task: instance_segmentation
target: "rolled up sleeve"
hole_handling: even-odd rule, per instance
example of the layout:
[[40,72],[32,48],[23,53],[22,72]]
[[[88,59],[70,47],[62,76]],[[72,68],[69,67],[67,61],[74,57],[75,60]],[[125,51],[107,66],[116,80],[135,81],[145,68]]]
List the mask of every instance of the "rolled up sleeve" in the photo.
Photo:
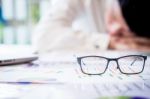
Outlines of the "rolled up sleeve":
[[[47,52],[55,50],[90,50],[99,49],[103,50],[107,49],[109,41],[109,37],[107,34],[99,33],[87,33],[82,31],[76,31],[72,29],[72,23],[78,14],[78,12],[82,11],[82,4],[78,2],[80,2],[80,0],[65,0],[59,1],[61,0],[56,0],[54,4],[52,6],[48,14],[42,18],[38,25],[33,33],[33,44],[39,52]],[[59,2],[56,2],[57,1]],[[60,3],[61,2],[63,3]]]

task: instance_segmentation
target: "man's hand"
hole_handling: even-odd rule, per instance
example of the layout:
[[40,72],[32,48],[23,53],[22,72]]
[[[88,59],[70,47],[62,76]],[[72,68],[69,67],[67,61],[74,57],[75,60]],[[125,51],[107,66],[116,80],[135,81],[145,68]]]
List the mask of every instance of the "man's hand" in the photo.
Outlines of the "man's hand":
[[129,33],[130,30],[126,22],[127,21],[125,21],[123,16],[119,5],[117,1],[111,0],[106,12],[105,18],[105,22],[108,34],[109,32],[111,36],[112,35],[119,36],[126,35],[124,36],[131,35],[132,35],[130,31]]

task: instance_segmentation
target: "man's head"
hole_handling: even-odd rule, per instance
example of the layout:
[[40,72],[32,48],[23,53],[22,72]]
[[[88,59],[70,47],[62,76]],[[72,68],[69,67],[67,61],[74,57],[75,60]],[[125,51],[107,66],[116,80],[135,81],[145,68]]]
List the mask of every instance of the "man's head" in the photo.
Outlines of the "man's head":
[[149,25],[150,23],[150,17],[149,12],[148,14],[150,8],[149,4],[150,4],[148,0],[140,1],[142,0],[119,0],[119,2],[122,14],[127,24],[131,30],[133,32],[137,35],[139,36],[148,37],[150,38],[150,31],[148,23]]

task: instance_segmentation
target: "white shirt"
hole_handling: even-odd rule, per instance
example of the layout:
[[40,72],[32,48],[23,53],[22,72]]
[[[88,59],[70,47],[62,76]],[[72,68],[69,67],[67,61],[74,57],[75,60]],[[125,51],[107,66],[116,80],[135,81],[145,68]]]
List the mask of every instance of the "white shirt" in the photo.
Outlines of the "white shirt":
[[93,50],[97,49],[102,50],[106,50],[108,46],[109,41],[109,37],[107,33],[106,32],[104,21],[104,14],[107,3],[105,2],[109,0],[52,0],[51,4],[49,9],[47,9],[47,15],[43,16],[39,23],[34,32],[33,39],[33,44],[35,45],[39,52],[47,52],[55,50]]

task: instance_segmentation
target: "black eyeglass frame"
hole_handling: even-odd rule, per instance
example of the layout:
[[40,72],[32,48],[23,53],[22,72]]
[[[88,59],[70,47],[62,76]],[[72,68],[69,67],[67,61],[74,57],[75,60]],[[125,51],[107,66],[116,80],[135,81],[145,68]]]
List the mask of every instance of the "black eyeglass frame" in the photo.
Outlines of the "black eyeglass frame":
[[[109,58],[101,56],[96,56],[94,55],[92,56],[93,55],[89,56],[77,57],[77,61],[79,65],[82,72],[83,73],[89,75],[101,75],[105,73],[108,68],[110,61],[116,61],[117,65],[117,69],[119,69],[119,71],[123,74],[130,75],[139,74],[143,72],[144,70],[145,65],[147,58],[147,56],[141,55],[128,55],[116,58]],[[91,58],[89,57],[94,57],[103,58],[107,60],[107,64],[105,69],[104,72],[100,73],[95,73],[97,74],[92,73],[94,74],[84,72],[84,71],[81,64],[82,61],[81,60],[85,58]],[[143,67],[141,71],[136,73],[124,73],[121,69],[119,65],[119,64],[118,60],[123,58],[127,58],[125,57],[142,57],[144,60]]]

